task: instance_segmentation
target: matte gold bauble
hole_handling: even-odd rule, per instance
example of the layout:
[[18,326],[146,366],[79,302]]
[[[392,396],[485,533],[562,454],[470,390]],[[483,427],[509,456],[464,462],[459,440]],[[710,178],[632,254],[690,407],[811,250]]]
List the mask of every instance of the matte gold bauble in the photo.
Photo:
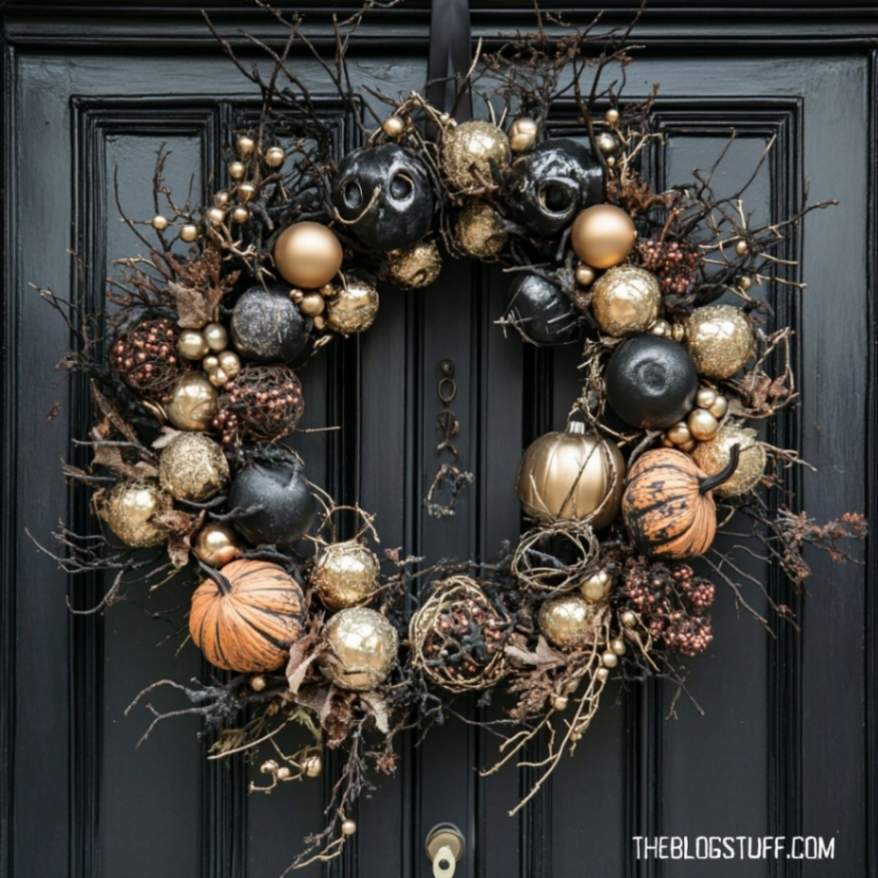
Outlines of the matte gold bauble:
[[265,163],[272,168],[279,168],[285,163],[285,151],[280,147],[276,146],[272,146],[265,152]]
[[612,578],[608,571],[602,569],[597,571],[583,579],[579,586],[580,593],[585,600],[590,603],[601,603],[605,601],[609,594],[612,583]]
[[375,687],[385,680],[395,664],[399,639],[396,630],[382,614],[369,608],[357,607],[342,610],[330,618],[324,629],[324,642],[327,648],[320,661],[320,666],[324,675],[339,688],[356,691],[365,691]]
[[442,168],[452,188],[464,192],[476,193],[492,186],[494,169],[504,171],[510,162],[510,149],[508,137],[497,125],[483,121],[470,121],[459,124],[446,132],[443,140],[441,158]]
[[194,242],[198,236],[198,227],[193,224],[186,224],[181,227],[180,236],[183,241],[187,243]]
[[215,388],[223,388],[230,379],[226,372],[218,367],[208,372],[208,378],[210,382]]
[[228,172],[231,179],[236,180],[242,180],[246,172],[246,167],[243,162],[237,161],[232,161],[228,167]]
[[355,540],[329,544],[319,556],[311,573],[310,582],[315,589],[322,603],[330,610],[338,610],[355,606],[369,599],[374,593],[378,585],[379,565],[378,559],[372,551]]
[[243,135],[238,137],[236,144],[236,148],[239,155],[245,158],[251,155],[255,149],[256,145],[255,141],[251,136]]
[[659,282],[650,272],[632,265],[626,265],[609,269],[593,286],[592,310],[597,324],[604,333],[613,337],[622,337],[646,331],[657,318],[661,305],[661,292]]
[[196,557],[211,567],[218,568],[224,566],[234,560],[239,555],[239,549],[234,531],[228,526],[217,523],[208,523],[195,536],[193,543],[193,551]]
[[325,301],[319,293],[310,293],[306,295],[302,295],[297,303],[301,312],[306,316],[315,317],[323,313],[325,309],[326,305]]
[[585,647],[594,642],[599,616],[599,610],[579,595],[570,594],[551,599],[543,603],[539,613],[539,629],[551,644],[561,649],[572,649]]
[[618,515],[622,495],[625,466],[621,452],[614,442],[586,432],[583,422],[572,420],[564,432],[551,432],[540,437],[530,445],[523,456],[518,476],[518,492],[525,513],[544,523],[562,519],[590,520],[595,528],[605,527]]
[[620,114],[618,110],[614,108],[606,110],[605,117],[605,121],[612,126],[618,124],[620,118]]
[[528,117],[518,117],[511,125],[508,132],[509,144],[512,152],[519,153],[525,152],[531,149],[535,145],[539,130],[538,122]]
[[433,242],[421,242],[409,248],[391,251],[387,254],[388,275],[395,284],[413,289],[426,287],[434,282],[440,275],[442,268],[442,258],[437,244]]
[[228,379],[233,379],[241,372],[241,362],[238,354],[233,351],[225,350],[218,354],[217,359],[217,368],[221,369],[228,377]]
[[335,297],[329,301],[326,314],[329,327],[335,331],[345,336],[363,331],[373,324],[379,304],[378,292],[373,285],[360,278],[349,276],[345,285],[340,285]]
[[241,224],[247,221],[250,217],[250,213],[248,209],[242,206],[236,206],[232,212],[232,218],[235,223]]
[[187,372],[178,379],[171,392],[171,400],[165,408],[166,415],[173,426],[183,430],[203,431],[209,428],[217,412],[217,391],[211,384],[207,376],[199,372]]
[[579,263],[575,270],[575,280],[577,284],[583,287],[588,287],[595,281],[595,273],[593,269],[583,263]]
[[163,231],[168,228],[169,223],[166,217],[160,214],[154,216],[151,222],[153,227],[158,231]]
[[223,221],[225,217],[225,213],[220,207],[211,207],[206,213],[206,218],[211,225],[220,225]]
[[387,136],[394,138],[398,138],[404,133],[406,125],[405,120],[398,116],[393,115],[384,119],[382,123],[382,129]]
[[754,352],[755,340],[753,330],[746,316],[741,309],[731,305],[710,305],[695,309],[686,321],[686,328],[688,349],[698,372],[705,376],[720,379],[729,378],[738,372],[747,362]]
[[730,478],[714,490],[717,495],[723,497],[735,497],[750,491],[758,485],[764,474],[767,463],[767,454],[763,445],[758,441],[756,431],[750,428],[746,428],[737,423],[727,423],[721,427],[715,436],[708,441],[698,444],[692,453],[694,460],[705,473],[712,475],[719,473],[729,464],[732,448],[737,445],[740,450],[738,465]]
[[357,831],[357,825],[355,821],[348,818],[343,821],[341,825],[341,832],[343,836],[353,836]]
[[274,260],[280,274],[290,284],[307,289],[317,289],[333,279],[341,268],[343,257],[342,247],[337,237],[327,226],[314,222],[306,221],[296,223],[286,228],[278,237],[274,247]]
[[482,259],[491,259],[498,255],[506,243],[508,236],[502,218],[494,208],[485,201],[474,200],[467,203],[458,216],[455,228],[455,237],[459,246],[467,255]]
[[202,332],[191,329],[185,329],[180,332],[177,343],[177,352],[184,358],[190,360],[200,360],[208,354],[210,349]]
[[153,547],[162,544],[167,536],[167,531],[153,523],[153,517],[161,513],[169,512],[172,508],[172,501],[170,496],[159,489],[158,485],[153,482],[137,481],[119,482],[110,492],[100,507],[100,514],[115,535],[126,545],[137,548]]
[[208,323],[202,330],[205,340],[210,350],[216,353],[224,351],[228,345],[228,333],[226,329],[221,323]]
[[706,441],[714,436],[719,428],[719,422],[708,410],[700,408],[696,408],[689,415],[687,419],[687,426],[692,438],[700,442]]
[[571,230],[571,246],[581,261],[590,266],[600,269],[606,269],[619,264],[627,257],[634,245],[636,237],[636,230],[632,219],[625,211],[618,207],[608,204],[598,204],[584,209],[577,215]]
[[221,447],[211,439],[201,433],[183,433],[178,435],[162,450],[159,461],[159,482],[163,490],[179,500],[203,502],[218,494],[229,481],[229,466]]

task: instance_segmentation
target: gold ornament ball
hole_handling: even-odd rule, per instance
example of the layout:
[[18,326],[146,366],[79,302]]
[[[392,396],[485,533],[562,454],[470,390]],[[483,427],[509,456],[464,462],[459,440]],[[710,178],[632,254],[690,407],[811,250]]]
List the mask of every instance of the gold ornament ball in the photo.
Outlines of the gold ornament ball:
[[722,304],[701,307],[692,312],[686,322],[686,334],[688,350],[699,373],[710,378],[725,379],[734,375],[745,365],[754,352],[755,340],[751,325],[743,311],[735,306]]
[[302,769],[306,777],[313,779],[319,777],[322,773],[322,758],[318,755],[313,755],[303,760]]
[[202,360],[209,352],[209,348],[203,333],[201,331],[190,329],[183,329],[180,334],[177,343],[177,351],[180,356],[189,360]]
[[609,269],[593,286],[592,310],[597,324],[604,333],[613,337],[621,337],[644,332],[651,326],[658,316],[661,305],[661,292],[659,282],[650,272],[632,265],[626,265]]
[[545,601],[540,609],[539,616],[539,628],[551,644],[561,649],[572,649],[584,647],[593,642],[596,635],[598,610],[579,595],[567,594]]
[[571,246],[581,261],[594,268],[603,269],[610,268],[624,261],[633,247],[636,239],[636,230],[632,219],[623,209],[609,204],[598,204],[584,209],[577,215],[571,230]]
[[486,202],[478,200],[468,202],[458,216],[455,227],[455,239],[461,250],[468,255],[482,259],[491,259],[497,256],[506,244],[508,237],[502,218],[494,208]]
[[575,270],[575,280],[577,284],[583,287],[588,287],[595,281],[595,271],[589,266],[579,262]]
[[374,553],[355,539],[341,542],[329,544],[321,553],[310,575],[310,583],[315,589],[322,603],[331,611],[352,607],[362,603],[372,597],[378,587],[379,562]]
[[667,321],[663,319],[658,319],[649,327],[648,331],[652,334],[661,337],[671,337],[671,324]]
[[618,657],[613,651],[607,651],[602,654],[602,663],[604,667],[610,669],[615,668],[618,664]]
[[322,313],[325,309],[326,305],[325,301],[319,293],[311,293],[306,295],[302,295],[300,299],[297,303],[301,312],[306,316],[315,317]]
[[202,330],[205,340],[210,350],[216,353],[224,351],[228,345],[228,334],[226,329],[221,323],[208,323]]
[[404,133],[406,126],[404,119],[395,115],[391,115],[382,121],[382,129],[386,135],[392,138],[398,138]]
[[610,155],[618,149],[618,141],[610,132],[601,132],[596,139],[598,149],[605,155]]
[[257,192],[256,186],[250,182],[242,182],[237,189],[237,194],[242,202],[249,202],[254,198]]
[[226,372],[218,367],[208,372],[208,379],[213,386],[217,388],[222,388],[230,379]]
[[255,141],[251,136],[243,135],[238,137],[236,144],[236,148],[239,155],[245,158],[249,156],[254,152],[256,145]]
[[246,168],[243,162],[239,161],[234,161],[229,164],[228,170],[229,175],[232,180],[241,180],[245,176]]
[[569,704],[569,700],[567,696],[561,695],[553,697],[552,704],[553,709],[560,712],[566,710]]
[[717,399],[717,392],[709,387],[700,387],[697,392],[695,403],[698,407],[709,410],[715,403]]
[[742,276],[739,280],[739,285],[741,289],[745,291],[750,289],[752,285],[752,281],[750,277],[746,276]]
[[453,188],[465,192],[474,193],[492,185],[494,169],[504,171],[510,162],[510,149],[508,137],[497,125],[483,121],[467,121],[456,126],[445,133],[441,153],[441,162],[444,173]]
[[608,109],[605,114],[605,118],[606,122],[612,126],[614,126],[618,123],[620,118],[620,114],[618,110],[614,108]]
[[692,441],[692,436],[687,422],[682,421],[675,424],[667,430],[665,435],[672,445],[682,446]]
[[241,367],[241,362],[238,354],[233,351],[225,350],[219,353],[217,357],[217,368],[221,369],[228,377],[229,380],[233,379],[240,373]]
[[202,367],[205,372],[210,373],[219,368],[219,357],[216,355],[208,355],[202,361]]
[[224,211],[218,207],[213,207],[208,210],[206,215],[208,222],[212,225],[220,225],[223,221],[225,217]]
[[279,168],[285,163],[285,152],[280,146],[271,146],[265,153],[265,163],[272,168]]
[[260,766],[260,772],[263,774],[276,774],[279,768],[277,761],[273,759],[269,759],[264,761]]
[[717,395],[715,401],[708,409],[712,415],[718,419],[722,418],[726,413],[728,409],[728,401],[726,397],[721,395]]
[[612,581],[610,574],[605,570],[599,570],[584,579],[580,584],[579,589],[582,596],[588,602],[593,604],[600,603],[606,600],[609,594]]
[[324,675],[339,688],[354,691],[364,691],[372,689],[385,680],[396,662],[398,643],[397,631],[384,616],[375,610],[363,607],[342,609],[330,619],[323,630],[326,649],[320,660],[320,667]]
[[263,692],[267,687],[267,682],[266,677],[262,674],[256,674],[251,676],[248,682],[252,691],[257,692]]
[[596,670],[595,675],[600,682],[605,683],[609,677],[609,670],[605,667],[600,667]]
[[326,317],[330,328],[345,336],[358,333],[369,328],[374,321],[379,307],[378,292],[374,286],[363,279],[352,276],[348,276],[346,285],[339,286],[336,296],[328,302]]
[[277,771],[277,778],[282,781],[287,780],[291,777],[291,769],[287,766],[280,766]]
[[166,217],[159,214],[154,216],[151,222],[153,228],[159,231],[163,231],[168,227],[169,223]]
[[343,836],[353,836],[357,831],[357,825],[355,821],[349,818],[343,821],[341,825],[341,831]]
[[392,282],[399,286],[414,289],[426,287],[433,283],[440,275],[442,268],[442,260],[440,250],[435,242],[421,242],[408,249],[400,249],[388,252],[387,257],[388,276]]
[[748,254],[749,250],[749,246],[746,240],[739,240],[736,244],[735,249],[737,256],[744,256]]
[[236,206],[232,212],[232,218],[235,223],[242,224],[246,222],[250,217],[250,213],[248,209],[242,206]]
[[289,284],[307,289],[317,289],[332,280],[341,268],[343,257],[342,247],[336,235],[326,226],[315,222],[304,221],[290,225],[278,237],[274,247],[274,260],[280,274]]
[[214,196],[214,203],[216,207],[223,208],[227,206],[229,202],[230,197],[227,191],[218,191]]
[[508,133],[509,145],[512,152],[517,153],[521,153],[529,150],[535,145],[539,131],[538,123],[534,119],[527,117],[518,117],[511,125]]
[[713,438],[698,445],[693,452],[693,458],[699,467],[709,475],[717,474],[729,464],[732,446],[738,445],[740,451],[738,465],[731,478],[715,489],[715,493],[721,497],[732,497],[739,496],[755,488],[763,477],[767,463],[767,454],[765,448],[758,440],[755,430],[744,427],[737,423],[728,423],[723,425]]
[[221,447],[211,439],[201,433],[183,433],[174,437],[162,451],[159,460],[159,483],[164,490],[178,500],[203,502],[218,494],[227,484],[229,477],[229,466]]
[[687,419],[687,426],[692,438],[697,441],[701,442],[711,439],[716,433],[719,428],[719,423],[715,417],[706,409],[696,408],[689,415]]
[[637,621],[637,615],[633,611],[627,610],[621,614],[621,621],[623,625],[628,628],[633,628]]
[[239,554],[239,549],[234,531],[228,526],[218,523],[208,523],[196,534],[193,545],[193,550],[197,558],[212,567],[219,568],[233,561]]
[[172,511],[172,499],[153,482],[137,481],[119,482],[110,492],[101,506],[101,515],[112,531],[122,542],[131,547],[142,548],[158,546],[164,542],[168,533],[151,521],[155,515]]
[[196,225],[189,223],[182,226],[180,233],[180,238],[187,243],[193,243],[198,237],[198,228]]
[[209,429],[217,411],[217,392],[205,374],[198,372],[187,372],[178,379],[171,392],[171,400],[167,405],[165,410],[168,418],[172,425],[181,430],[203,431]]

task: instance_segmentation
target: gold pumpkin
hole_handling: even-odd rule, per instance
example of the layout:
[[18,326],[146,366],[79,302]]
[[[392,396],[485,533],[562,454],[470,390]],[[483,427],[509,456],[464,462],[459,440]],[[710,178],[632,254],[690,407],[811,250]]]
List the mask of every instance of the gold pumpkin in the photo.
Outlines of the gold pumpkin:
[[518,476],[518,493],[525,513],[544,524],[560,519],[590,520],[596,529],[608,525],[618,514],[622,494],[625,465],[619,448],[611,441],[585,431],[585,425],[580,421],[571,419],[565,431],[547,433],[533,442],[523,456]]

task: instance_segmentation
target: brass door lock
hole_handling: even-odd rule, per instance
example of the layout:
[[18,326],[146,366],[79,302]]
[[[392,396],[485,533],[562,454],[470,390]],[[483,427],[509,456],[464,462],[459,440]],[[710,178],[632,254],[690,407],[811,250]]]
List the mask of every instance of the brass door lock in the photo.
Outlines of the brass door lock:
[[451,878],[455,873],[456,866],[462,857],[465,849],[465,839],[458,827],[450,823],[443,823],[435,825],[428,834],[425,843],[426,853],[433,866],[433,878]]

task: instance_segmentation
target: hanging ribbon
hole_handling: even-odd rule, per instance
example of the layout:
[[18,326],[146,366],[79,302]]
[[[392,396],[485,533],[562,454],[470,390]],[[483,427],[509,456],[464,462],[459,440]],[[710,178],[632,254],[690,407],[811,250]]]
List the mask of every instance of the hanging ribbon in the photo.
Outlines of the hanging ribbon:
[[432,0],[431,11],[427,98],[435,106],[451,114],[458,122],[472,119],[472,101],[469,89],[459,95],[461,85],[471,62],[471,38],[469,0]]

